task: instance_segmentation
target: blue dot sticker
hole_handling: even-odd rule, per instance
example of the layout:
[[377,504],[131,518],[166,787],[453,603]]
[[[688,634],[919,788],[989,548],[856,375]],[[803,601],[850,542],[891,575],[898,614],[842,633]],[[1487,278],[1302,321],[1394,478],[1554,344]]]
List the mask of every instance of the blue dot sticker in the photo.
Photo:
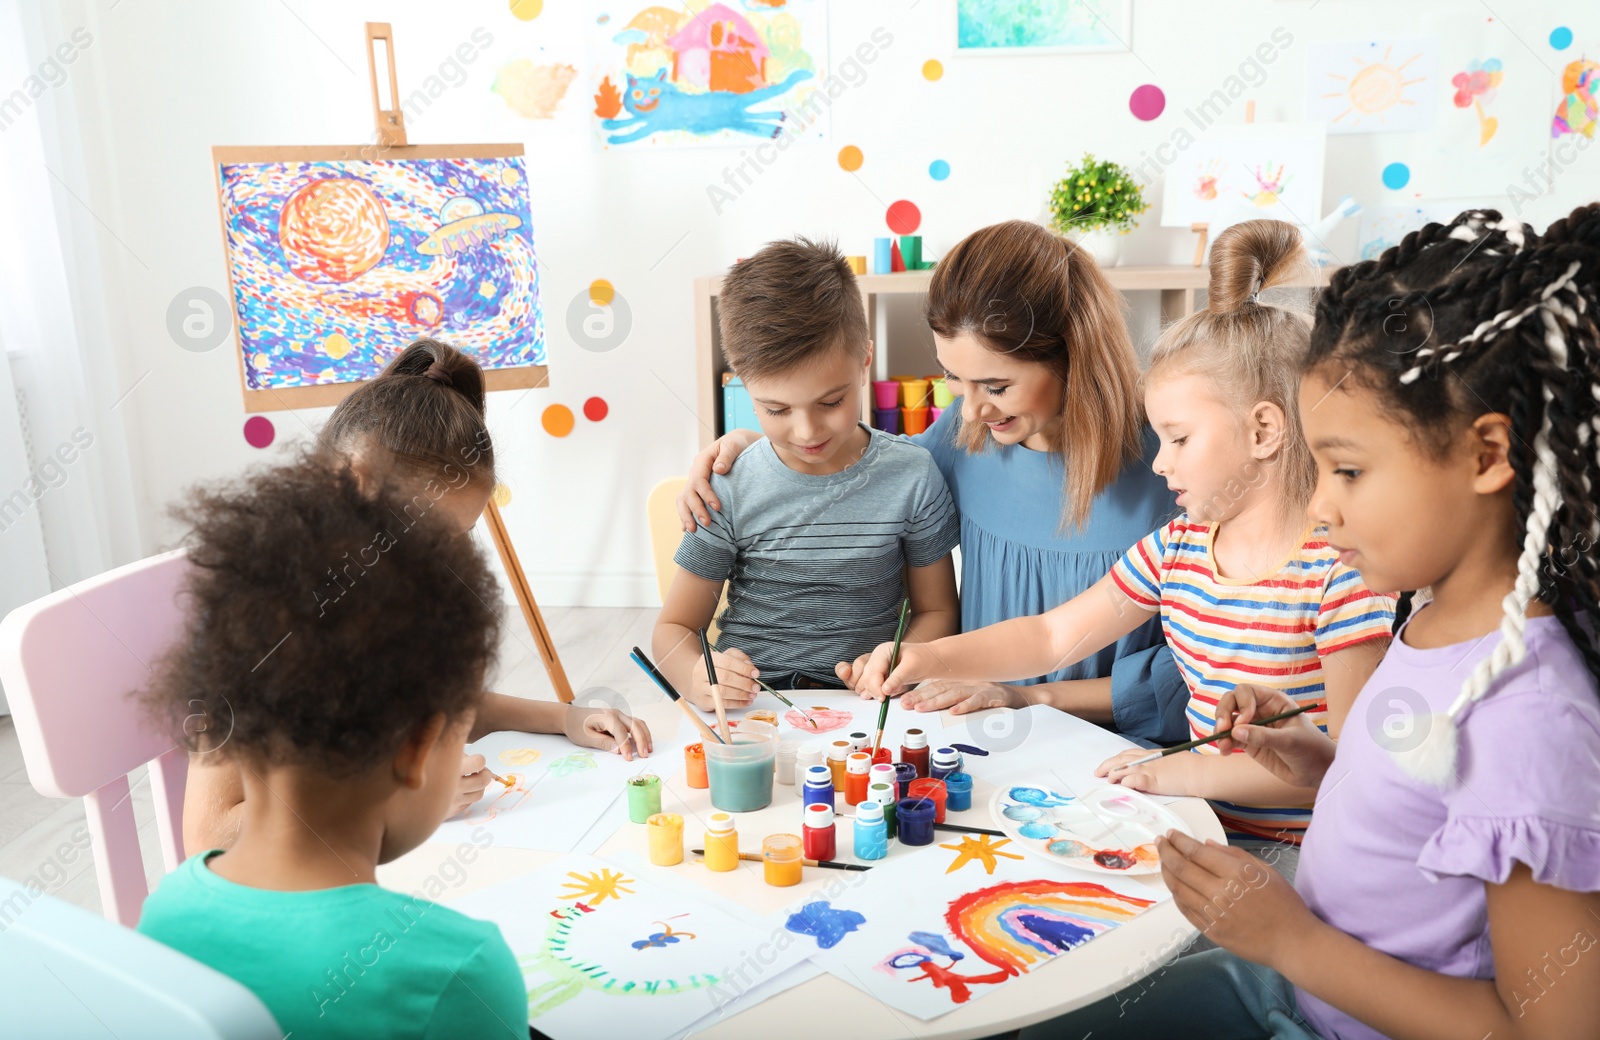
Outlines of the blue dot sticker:
[[950,167],[947,161],[940,159],[932,162],[929,167],[929,174],[931,178],[937,181],[942,181],[948,178],[950,171]]
[[1560,26],[1551,31],[1549,38],[1550,46],[1557,50],[1566,50],[1573,42],[1573,32],[1569,27]]
[[1411,173],[1406,163],[1394,162],[1385,166],[1382,172],[1382,181],[1386,187],[1397,190],[1405,187],[1409,182]]

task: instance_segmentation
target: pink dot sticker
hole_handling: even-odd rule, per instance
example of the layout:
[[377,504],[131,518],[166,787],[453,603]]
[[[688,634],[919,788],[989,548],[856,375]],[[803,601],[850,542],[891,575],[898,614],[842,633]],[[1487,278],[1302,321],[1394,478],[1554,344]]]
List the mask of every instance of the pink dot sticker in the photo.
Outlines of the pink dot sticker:
[[1165,96],[1160,88],[1152,84],[1145,84],[1138,87],[1132,92],[1129,102],[1130,110],[1135,117],[1143,121],[1153,120],[1163,113],[1165,105]]
[[920,226],[921,215],[917,206],[908,200],[900,200],[893,203],[888,207],[886,218],[889,229],[896,235],[905,235],[914,234]]
[[269,418],[258,415],[250,417],[245,423],[243,429],[244,436],[248,444],[258,449],[264,449],[271,445],[275,438],[275,428]]
[[607,401],[597,396],[586,399],[583,405],[583,415],[591,421],[598,422],[606,418],[609,412]]

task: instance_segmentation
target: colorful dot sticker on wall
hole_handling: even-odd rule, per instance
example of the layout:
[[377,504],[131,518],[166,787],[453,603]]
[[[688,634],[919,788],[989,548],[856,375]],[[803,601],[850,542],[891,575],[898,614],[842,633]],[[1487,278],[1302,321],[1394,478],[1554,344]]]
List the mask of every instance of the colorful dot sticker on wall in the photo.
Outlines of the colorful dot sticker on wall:
[[1143,121],[1153,120],[1163,113],[1165,105],[1164,91],[1152,84],[1145,84],[1136,88],[1130,96],[1129,103],[1130,110],[1135,117]]
[[1551,31],[1549,35],[1549,45],[1556,50],[1565,50],[1573,43],[1573,31],[1567,26],[1560,26]]
[[862,166],[864,159],[861,149],[853,145],[847,145],[838,152],[838,165],[847,172],[854,172]]
[[937,81],[942,77],[944,69],[942,63],[936,59],[930,59],[922,65],[922,76],[929,81]]
[[917,206],[908,200],[900,200],[893,203],[888,207],[886,218],[890,230],[897,235],[907,235],[915,233],[920,225],[921,215]]
[[545,409],[541,417],[541,423],[546,432],[555,437],[566,437],[574,430],[575,420],[573,413],[567,406],[559,404],[552,404]]
[[598,422],[606,418],[609,412],[608,406],[605,400],[596,396],[587,399],[583,405],[583,414],[591,421]]
[[1382,172],[1382,181],[1386,187],[1397,190],[1403,188],[1409,183],[1410,175],[1409,167],[1405,163],[1395,162],[1385,166]]
[[508,505],[512,499],[512,493],[508,486],[502,483],[497,483],[491,493],[490,499],[492,503],[498,507],[502,508]]
[[263,449],[271,445],[275,438],[275,428],[271,420],[264,416],[256,415],[246,420],[243,429],[244,436],[248,444],[259,449]]
[[511,14],[519,20],[529,21],[535,18],[542,12],[543,0],[510,0],[509,6]]
[[933,161],[929,167],[929,174],[931,178],[937,181],[942,181],[947,179],[950,174],[950,167],[948,162],[942,159]]
[[615,291],[612,283],[604,279],[597,279],[589,285],[589,293],[590,301],[596,306],[604,307],[609,305],[614,298]]

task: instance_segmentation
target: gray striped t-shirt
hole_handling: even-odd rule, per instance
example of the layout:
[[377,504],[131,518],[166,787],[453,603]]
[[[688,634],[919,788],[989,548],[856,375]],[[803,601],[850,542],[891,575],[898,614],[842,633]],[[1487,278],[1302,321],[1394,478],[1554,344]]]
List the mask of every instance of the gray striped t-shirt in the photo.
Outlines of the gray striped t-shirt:
[[863,459],[838,473],[821,476],[792,471],[764,438],[741,454],[728,475],[710,478],[722,510],[710,512],[712,523],[685,536],[674,558],[679,565],[707,580],[730,582],[727,607],[719,620],[718,649],[743,649],[766,676],[797,672],[835,683],[834,666],[893,639],[903,592],[902,565],[929,566],[947,555],[959,542],[959,519],[950,494],[932,457],[925,449],[873,429]]

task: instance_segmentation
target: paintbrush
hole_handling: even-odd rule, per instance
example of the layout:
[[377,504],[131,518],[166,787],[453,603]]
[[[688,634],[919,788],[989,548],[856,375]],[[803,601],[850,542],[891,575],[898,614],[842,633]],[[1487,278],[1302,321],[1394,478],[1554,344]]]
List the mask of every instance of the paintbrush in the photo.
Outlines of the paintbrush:
[[514,781],[498,775],[491,770],[488,770],[490,776],[496,781],[501,783],[508,789],[514,786]]
[[799,707],[766,682],[757,677],[756,682],[764,689],[790,708],[800,713],[812,727],[815,731],[818,727],[816,721],[804,709]]
[[[911,608],[909,597],[905,597],[901,604],[895,637],[887,674],[892,674],[898,663],[901,644],[907,626]],[[886,724],[889,705],[889,699],[887,695],[882,700],[872,754],[875,761],[880,749]]]
[[718,721],[718,730],[722,736],[722,743],[731,743],[731,737],[711,649],[705,627],[701,627],[697,631],[711,689],[715,713]]
[[[871,866],[847,863],[839,861],[822,861],[806,859],[802,861],[805,866],[850,871],[863,871],[870,870]],[[755,862],[764,862],[763,855],[755,853],[746,853],[740,852],[739,860]],[[691,851],[696,855],[704,856],[704,850],[696,848]]]
[[[1136,766],[1154,761],[1171,754],[1184,751],[1225,738],[1231,734],[1233,727],[1219,731],[1207,737],[1195,739],[1172,747],[1158,750],[1117,767],[1117,771],[1123,771]],[[1249,725],[1266,725],[1323,707],[1320,701],[1247,723]]]
[[708,727],[692,707],[650,661],[636,645],[631,651],[630,657],[672,701],[676,703],[707,740],[717,743],[726,743],[715,731]]
[[1005,836],[1003,831],[998,830],[943,823],[935,823],[933,829],[952,832],[998,836]]

